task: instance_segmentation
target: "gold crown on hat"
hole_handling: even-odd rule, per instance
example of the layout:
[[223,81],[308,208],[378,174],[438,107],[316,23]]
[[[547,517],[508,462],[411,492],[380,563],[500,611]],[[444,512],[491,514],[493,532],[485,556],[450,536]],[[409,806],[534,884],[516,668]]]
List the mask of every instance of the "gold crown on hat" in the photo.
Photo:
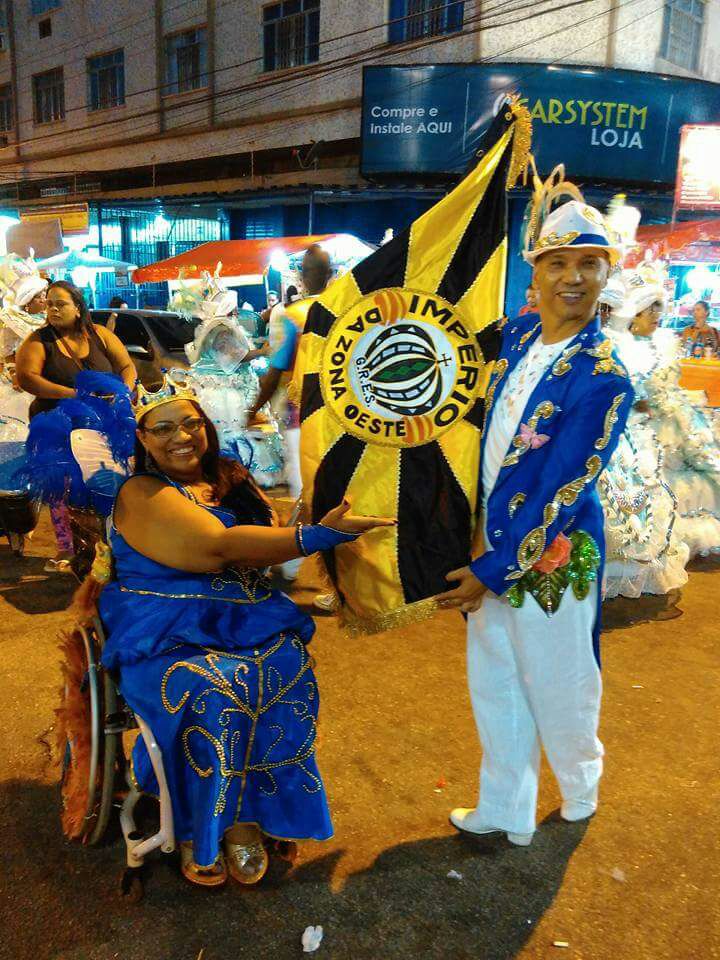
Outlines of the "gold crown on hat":
[[136,420],[139,422],[146,414],[162,405],[179,400],[188,400],[197,402],[197,394],[187,381],[178,376],[173,377],[170,373],[165,372],[162,386],[158,390],[153,392],[147,391],[138,380],[136,388],[136,398],[132,405]]

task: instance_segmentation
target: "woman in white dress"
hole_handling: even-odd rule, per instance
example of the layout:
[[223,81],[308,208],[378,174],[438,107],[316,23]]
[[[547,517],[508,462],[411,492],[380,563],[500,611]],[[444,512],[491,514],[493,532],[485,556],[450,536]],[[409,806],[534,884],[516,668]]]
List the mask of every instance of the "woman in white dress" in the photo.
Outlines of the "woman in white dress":
[[[679,533],[677,501],[663,474],[663,451],[657,439],[643,424],[643,415],[634,410],[630,415],[626,429],[611,460],[598,485],[598,489],[605,514],[605,531],[607,556],[603,589],[605,598],[623,597],[636,598],[643,594],[668,595],[678,591],[687,581],[686,564],[690,553]],[[614,314],[621,312],[625,301],[625,288],[619,278],[611,280],[601,296],[600,307],[602,316],[610,320],[605,332],[628,350],[630,334],[613,329],[618,322]],[[620,319],[620,326],[626,327],[625,319]]]
[[636,271],[624,271],[625,300],[622,306],[612,309],[611,332],[618,353],[627,369],[636,392],[636,403],[628,421],[628,429],[639,458],[640,471],[647,478],[657,466],[663,481],[676,498],[678,517],[674,527],[676,533],[687,545],[690,557],[720,552],[720,449],[705,413],[679,385],[680,367],[680,344],[673,330],[658,328],[666,302],[661,277],[652,265],[646,264]]

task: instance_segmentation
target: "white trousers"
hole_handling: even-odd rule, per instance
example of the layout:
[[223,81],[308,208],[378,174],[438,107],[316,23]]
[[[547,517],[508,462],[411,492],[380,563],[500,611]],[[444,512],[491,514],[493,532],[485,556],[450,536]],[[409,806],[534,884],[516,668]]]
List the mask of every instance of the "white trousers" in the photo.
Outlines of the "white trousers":
[[506,600],[487,593],[479,611],[468,616],[468,672],[471,700],[483,752],[480,773],[479,821],[505,831],[526,834],[535,831],[541,744],[558,782],[563,801],[594,799],[602,770],[603,747],[597,736],[601,691],[601,675],[593,653],[592,632],[596,614],[597,584],[593,584],[588,598],[579,602],[568,587],[557,612],[549,618],[528,593],[522,607],[515,610]]
[[284,435],[285,468],[284,476],[292,497],[296,499],[302,494],[302,482],[300,460],[300,428],[286,428]]
[[[302,484],[300,460],[300,428],[287,428],[284,434],[284,442],[285,464],[284,477],[287,484],[292,498],[297,499],[302,494]],[[297,578],[302,560],[302,558],[287,561],[281,565],[283,575],[286,579],[291,581]]]

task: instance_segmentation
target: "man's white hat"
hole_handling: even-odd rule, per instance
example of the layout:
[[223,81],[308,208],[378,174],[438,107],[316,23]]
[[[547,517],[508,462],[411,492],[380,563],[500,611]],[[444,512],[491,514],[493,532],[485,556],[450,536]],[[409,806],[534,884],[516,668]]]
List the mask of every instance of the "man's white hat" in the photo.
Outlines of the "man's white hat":
[[587,248],[601,251],[607,255],[611,265],[615,265],[623,254],[620,239],[607,224],[604,216],[600,211],[581,200],[573,199],[561,205],[548,214],[544,220],[537,240],[532,247],[524,252],[525,260],[532,264],[543,254],[561,249]]

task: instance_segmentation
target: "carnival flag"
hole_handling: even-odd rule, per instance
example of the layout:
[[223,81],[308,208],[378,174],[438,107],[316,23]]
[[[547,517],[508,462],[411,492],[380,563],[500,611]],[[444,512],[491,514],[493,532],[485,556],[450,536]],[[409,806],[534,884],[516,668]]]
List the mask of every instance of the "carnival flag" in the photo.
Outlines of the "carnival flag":
[[294,378],[295,395],[300,397],[302,477],[305,501],[315,522],[346,496],[356,514],[397,517],[397,527],[379,528],[322,556],[342,603],[342,618],[349,628],[370,633],[424,617],[437,607],[433,597],[448,588],[446,573],[468,563],[478,497],[480,440],[486,384],[498,345],[497,322],[502,314],[507,249],[506,192],[526,166],[530,143],[530,119],[525,108],[513,101],[496,116],[481,145],[479,162],[454,190],[397,236],[337,280],[310,306],[299,347]]

